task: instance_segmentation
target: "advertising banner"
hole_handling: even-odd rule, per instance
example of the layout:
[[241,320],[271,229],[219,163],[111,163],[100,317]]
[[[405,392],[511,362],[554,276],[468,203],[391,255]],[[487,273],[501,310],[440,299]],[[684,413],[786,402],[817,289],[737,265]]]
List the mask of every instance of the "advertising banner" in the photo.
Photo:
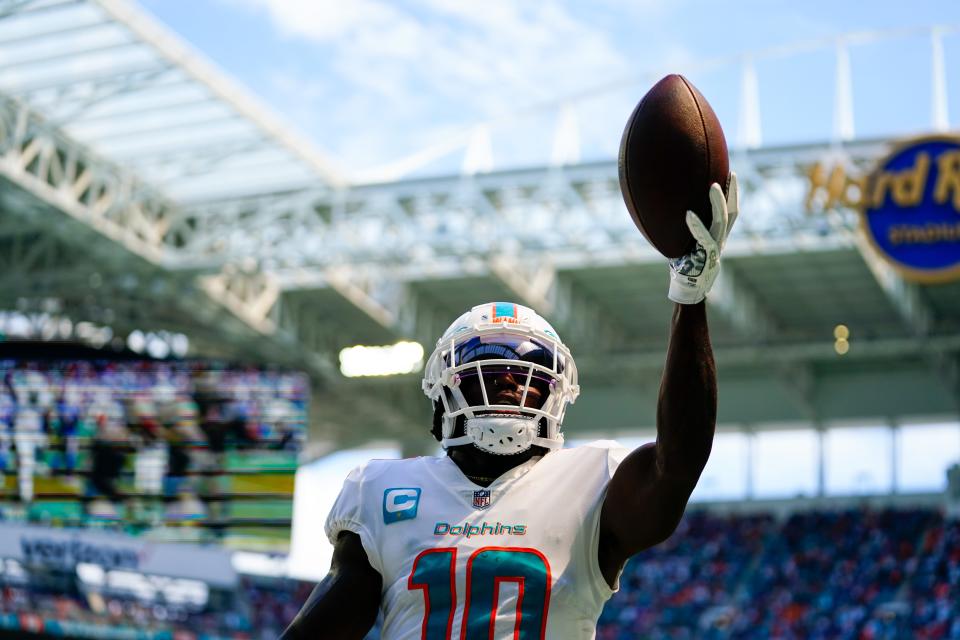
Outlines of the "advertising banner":
[[851,175],[841,163],[829,170],[819,163],[809,169],[810,188],[806,201],[807,211],[844,207],[859,210],[862,231],[873,249],[906,279],[919,282],[942,282],[960,279],[960,137],[942,135],[916,138],[901,142],[869,172]]
[[237,573],[231,564],[231,553],[221,547],[152,542],[118,533],[46,528],[26,525],[5,524],[0,529],[0,558],[12,558],[27,567],[36,566],[47,569],[72,570],[80,563],[97,565],[108,571],[116,570],[138,572],[144,574],[198,580],[216,588],[233,589],[237,583]]

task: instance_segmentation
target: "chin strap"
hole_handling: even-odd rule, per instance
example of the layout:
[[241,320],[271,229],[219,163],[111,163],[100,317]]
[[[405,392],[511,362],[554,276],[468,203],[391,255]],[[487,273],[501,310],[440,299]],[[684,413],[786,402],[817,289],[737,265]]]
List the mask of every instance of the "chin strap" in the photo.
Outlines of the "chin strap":
[[469,436],[465,435],[460,437],[442,439],[441,443],[444,448],[448,448],[473,443],[473,439]]
[[442,445],[446,448],[467,444],[472,444],[482,451],[496,455],[513,455],[527,450],[534,445],[549,449],[562,448],[562,436],[555,440],[538,436],[539,422],[537,418],[511,416],[482,416],[473,418],[467,418],[464,425],[465,435],[442,440]]

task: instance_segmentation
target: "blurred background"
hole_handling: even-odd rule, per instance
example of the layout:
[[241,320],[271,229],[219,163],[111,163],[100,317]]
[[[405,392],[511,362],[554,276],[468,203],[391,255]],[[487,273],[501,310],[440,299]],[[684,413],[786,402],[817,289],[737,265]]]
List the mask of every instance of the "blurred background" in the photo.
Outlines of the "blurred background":
[[601,620],[597,638],[960,638],[960,232],[937,241],[939,267],[907,269],[879,246],[861,212],[859,183],[893,150],[919,136],[951,135],[960,123],[960,8],[945,2],[808,3],[663,1],[496,3],[258,0],[0,0],[0,605],[0,635],[81,638],[274,638],[285,627],[330,563],[322,523],[347,471],[368,459],[436,454],[419,369],[440,333],[459,313],[482,301],[513,300],[536,308],[556,326],[579,364],[583,393],[564,424],[569,444],[607,437],[633,447],[654,439],[655,405],[670,316],[665,263],[634,228],[620,198],[615,161],[623,125],[638,99],[665,73],[684,72],[711,102],[725,130],[742,191],[742,212],[708,305],[720,377],[720,423],[712,457],[676,536],[632,561]]

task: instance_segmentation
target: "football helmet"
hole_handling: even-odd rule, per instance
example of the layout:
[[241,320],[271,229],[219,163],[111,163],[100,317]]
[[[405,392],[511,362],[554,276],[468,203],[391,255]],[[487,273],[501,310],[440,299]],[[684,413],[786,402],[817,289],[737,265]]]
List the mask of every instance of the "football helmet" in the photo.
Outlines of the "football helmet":
[[[561,425],[567,405],[573,403],[579,394],[577,369],[568,349],[550,324],[530,308],[513,303],[493,302],[475,306],[452,323],[439,340],[425,367],[422,386],[425,394],[434,403],[437,413],[442,410],[440,442],[444,448],[471,443],[485,452],[502,455],[520,453],[535,445],[551,449],[562,447]],[[463,433],[457,436],[457,425],[463,423]]]

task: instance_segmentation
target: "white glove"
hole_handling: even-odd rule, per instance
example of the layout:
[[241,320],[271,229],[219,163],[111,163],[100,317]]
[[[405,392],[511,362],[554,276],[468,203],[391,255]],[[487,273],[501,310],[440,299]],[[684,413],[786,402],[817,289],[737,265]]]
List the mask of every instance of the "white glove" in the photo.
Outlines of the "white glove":
[[686,255],[669,261],[670,275],[668,299],[680,304],[695,304],[703,301],[716,279],[720,269],[720,256],[728,236],[738,215],[739,207],[738,187],[736,174],[731,171],[728,188],[728,194],[725,200],[720,184],[711,184],[709,195],[712,211],[712,224],[709,232],[699,217],[692,210],[686,213],[686,223],[697,243],[693,251]]

